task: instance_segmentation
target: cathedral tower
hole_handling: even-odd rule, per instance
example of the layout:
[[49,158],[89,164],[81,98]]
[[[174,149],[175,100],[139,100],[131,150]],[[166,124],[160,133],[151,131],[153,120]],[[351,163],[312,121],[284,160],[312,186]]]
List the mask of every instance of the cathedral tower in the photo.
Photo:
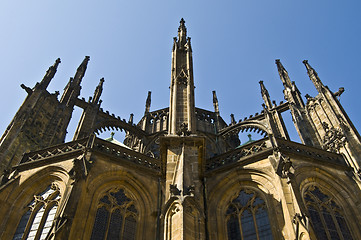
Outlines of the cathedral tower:
[[49,68],[41,82],[36,84],[32,89],[22,84],[21,87],[24,88],[28,95],[4,133],[0,140],[0,170],[1,174],[5,170],[9,170],[15,165],[19,164],[22,156],[25,152],[32,151],[65,142],[66,130],[72,115],[74,105],[76,100],[80,93],[80,82],[84,75],[89,57],[87,57],[79,67],[74,77],[69,82],[60,101],[58,99],[59,91],[52,94],[47,91],[47,88],[55,74],[61,59],[57,59],[53,66]]

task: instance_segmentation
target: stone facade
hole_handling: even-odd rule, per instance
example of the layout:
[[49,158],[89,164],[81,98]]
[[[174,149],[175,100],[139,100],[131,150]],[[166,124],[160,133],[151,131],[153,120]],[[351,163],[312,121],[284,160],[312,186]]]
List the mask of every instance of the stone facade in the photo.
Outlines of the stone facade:
[[[58,100],[59,93],[51,94],[46,90],[60,63],[59,59],[50,67],[42,81],[33,88],[22,86],[29,94],[0,140],[0,169],[1,173],[0,198],[0,239],[188,239],[353,239],[361,239],[360,223],[361,219],[361,182],[360,178],[361,150],[360,136],[337,99],[344,92],[343,87],[334,93],[321,82],[315,70],[304,60],[306,69],[319,94],[314,97],[307,95],[305,104],[298,89],[279,60],[275,61],[284,87],[285,101],[277,105],[271,100],[264,83],[260,82],[261,93],[264,103],[262,112],[238,121],[233,118],[229,125],[221,118],[216,91],[213,92],[214,111],[196,108],[194,100],[194,85],[191,42],[182,18],[173,45],[169,108],[151,111],[151,91],[147,97],[144,115],[138,124],[133,123],[133,115],[128,121],[102,110],[100,99],[105,79],[101,79],[93,95],[88,101],[80,97],[81,82],[90,59],[86,57],[66,86],[62,97]],[[72,141],[64,143],[67,128],[74,107],[82,108],[83,112]],[[291,142],[282,117],[282,112],[291,111],[294,124],[303,143]],[[126,134],[123,145],[112,138],[104,140],[95,136],[103,129],[125,130]],[[264,138],[240,146],[239,131],[257,130]]]

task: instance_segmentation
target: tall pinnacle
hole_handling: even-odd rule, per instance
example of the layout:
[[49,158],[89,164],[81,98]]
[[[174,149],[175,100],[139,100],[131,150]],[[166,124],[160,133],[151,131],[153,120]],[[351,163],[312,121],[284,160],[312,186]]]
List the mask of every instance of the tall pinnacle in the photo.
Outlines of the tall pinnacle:
[[216,91],[212,91],[213,95],[213,100],[214,110],[217,115],[219,115],[219,106],[218,99],[216,95]]
[[272,104],[268,91],[264,85],[263,81],[259,81],[260,86],[261,90],[262,97],[265,103],[265,104],[269,109],[272,108]]
[[304,107],[304,104],[302,99],[301,94],[297,87],[295,83],[290,80],[288,73],[284,67],[283,66],[279,59],[276,59],[276,63],[281,81],[283,82],[284,88],[284,96],[287,101],[291,103],[295,104],[299,107]]
[[57,70],[58,64],[62,62],[61,61],[59,57],[58,59],[56,59],[55,63],[50,67],[49,68],[46,73],[39,86],[40,87],[43,89],[46,89],[48,86],[50,82],[54,76]]
[[312,81],[318,92],[321,92],[323,87],[324,87],[323,83],[321,81],[318,76],[317,72],[312,68],[308,62],[308,60],[304,60],[303,62],[307,70],[307,72],[311,81]]
[[292,83],[288,75],[288,73],[280,61],[280,59],[276,59],[275,62],[277,66],[280,78],[283,83],[284,86],[286,87],[286,86],[290,88],[292,88]]
[[61,98],[60,102],[65,103],[69,106],[70,106],[75,103],[76,98],[79,96],[81,87],[81,82],[83,77],[84,77],[88,62],[89,62],[90,58],[91,57],[87,56],[85,58],[77,69],[76,73],[73,79],[71,77],[67,85],[64,90],[64,92]]
[[151,91],[148,91],[148,95],[146,100],[145,113],[145,114],[149,113],[151,105]]
[[89,55],[88,57],[87,55],[85,58],[78,68],[74,77],[74,81],[78,84],[80,84],[81,81],[85,74],[86,68],[87,70],[87,65],[90,59]]
[[92,100],[92,104],[93,103],[97,104],[99,102],[101,94],[102,94],[103,88],[104,78],[101,78],[98,85],[95,90]]
[[192,53],[190,43],[190,38],[187,39],[185,23],[184,19],[181,19],[179,28],[178,29],[178,39],[174,37],[174,44],[172,52],[172,64],[171,79],[170,94],[169,127],[169,134],[174,135],[186,127],[190,132],[195,133],[196,130],[195,119],[194,84],[193,75],[193,70]]

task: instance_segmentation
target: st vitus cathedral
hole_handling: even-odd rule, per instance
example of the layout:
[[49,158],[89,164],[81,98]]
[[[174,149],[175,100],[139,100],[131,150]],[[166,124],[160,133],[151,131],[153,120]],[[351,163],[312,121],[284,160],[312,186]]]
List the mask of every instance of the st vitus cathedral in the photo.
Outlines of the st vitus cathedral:
[[[92,239],[172,240],[259,239],[290,240],[320,239],[361,239],[361,170],[361,140],[360,136],[338,100],[344,89],[334,92],[322,83],[316,72],[307,61],[303,62],[310,79],[318,90],[318,95],[314,97],[307,95],[305,104],[295,83],[291,81],[286,70],[280,61],[276,60],[279,75],[284,87],[285,102],[278,104],[271,100],[263,81],[259,82],[263,100],[262,111],[242,120],[236,121],[233,116],[231,123],[227,124],[220,115],[217,97],[213,91],[214,111],[195,108],[191,41],[186,32],[185,22],[182,18],[173,44],[169,108],[151,111],[151,92],[146,100],[145,113],[139,123],[134,123],[132,114],[129,120],[122,119],[102,109],[100,99],[105,79],[101,79],[92,97],[87,101],[80,97],[81,84],[90,57],[85,58],[78,68],[74,77],[69,80],[61,97],[58,92],[48,93],[47,87],[57,70],[60,58],[47,71],[43,79],[32,88],[22,85],[28,95],[0,140],[0,170],[2,175],[0,189],[0,239]],[[66,132],[74,107],[81,107],[83,111],[72,141],[64,143]],[[281,115],[289,109],[302,144],[291,141]],[[124,144],[117,141],[112,137],[104,140],[97,137],[98,132],[106,129],[124,130],[126,134]],[[255,130],[264,137],[259,140],[240,144],[239,131]]]

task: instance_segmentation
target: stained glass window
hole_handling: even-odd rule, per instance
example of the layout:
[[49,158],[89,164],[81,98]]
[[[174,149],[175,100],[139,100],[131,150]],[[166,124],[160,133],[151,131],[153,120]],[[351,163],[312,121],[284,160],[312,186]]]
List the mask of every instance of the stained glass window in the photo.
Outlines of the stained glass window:
[[257,193],[251,190],[245,189],[246,190],[241,190],[237,197],[232,200],[228,207],[226,213],[227,231],[228,239],[231,240],[273,240],[270,224],[266,207],[264,200],[257,195]]
[[340,239],[351,240],[353,239],[349,230],[348,226],[344,217],[342,209],[337,205],[333,198],[327,195],[323,192],[316,186],[310,186],[305,193],[304,198],[308,211],[310,217],[311,223],[317,236],[318,240],[334,240]]
[[39,194],[34,196],[34,199],[27,205],[27,210],[20,220],[14,236],[12,240],[19,240],[23,239],[32,240],[41,240],[45,239],[51,228],[55,215],[60,197],[60,193],[58,188],[54,183],[46,189],[46,190]]
[[108,191],[100,198],[98,205],[94,224],[91,237],[91,240],[105,240],[103,239],[112,240],[120,239],[129,240],[133,240],[135,239],[137,223],[138,213],[133,200],[128,197],[125,193],[123,189],[116,188]]

